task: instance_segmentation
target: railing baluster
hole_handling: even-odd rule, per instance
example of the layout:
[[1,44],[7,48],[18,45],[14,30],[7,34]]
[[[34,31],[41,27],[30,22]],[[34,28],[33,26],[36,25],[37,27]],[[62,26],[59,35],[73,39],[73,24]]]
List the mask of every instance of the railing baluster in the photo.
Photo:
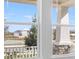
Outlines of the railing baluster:
[[24,47],[26,48],[20,47],[21,48],[16,47],[14,48],[5,48],[5,54],[4,52],[5,56],[5,59],[14,59],[27,58],[32,58],[36,56],[36,49],[37,51],[36,47]]

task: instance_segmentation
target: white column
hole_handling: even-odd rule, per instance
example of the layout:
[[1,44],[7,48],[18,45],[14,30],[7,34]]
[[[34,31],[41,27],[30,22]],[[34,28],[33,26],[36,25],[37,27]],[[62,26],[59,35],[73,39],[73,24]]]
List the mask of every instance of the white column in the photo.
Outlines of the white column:
[[39,23],[38,30],[38,46],[37,50],[39,47],[38,55],[39,53],[38,57],[41,59],[49,59],[51,57],[52,53],[52,41],[51,36],[52,38],[52,31],[51,33],[52,28],[51,23],[51,16],[50,18],[51,12],[51,0],[38,0],[38,5],[37,3],[38,7],[37,5],[38,9],[38,25]]
[[[69,20],[68,7],[62,6],[64,7],[58,7],[58,17],[57,22],[58,26],[56,28],[56,41],[60,44],[66,44],[64,45],[69,44],[70,40],[70,35],[69,31],[70,33],[69,28],[67,25],[69,25]],[[66,25],[66,26],[65,27],[65,25]]]

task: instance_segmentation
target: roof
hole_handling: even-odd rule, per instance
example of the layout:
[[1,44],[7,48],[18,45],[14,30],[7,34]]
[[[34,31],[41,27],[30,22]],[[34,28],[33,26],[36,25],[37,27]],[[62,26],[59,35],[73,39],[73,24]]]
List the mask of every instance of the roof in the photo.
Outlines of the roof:
[[24,31],[29,32],[29,30],[17,30],[14,32],[20,32]]

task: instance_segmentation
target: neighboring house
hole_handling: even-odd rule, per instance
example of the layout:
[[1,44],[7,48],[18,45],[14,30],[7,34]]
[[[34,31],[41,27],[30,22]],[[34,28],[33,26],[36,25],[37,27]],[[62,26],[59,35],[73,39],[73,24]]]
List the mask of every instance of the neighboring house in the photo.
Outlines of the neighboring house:
[[26,37],[28,37],[29,31],[30,30],[17,30],[17,31],[10,33],[12,32],[4,32],[4,39],[7,40],[22,40]]
[[71,41],[75,43],[75,31],[71,31],[70,33],[70,37]]
[[75,32],[73,31],[70,32],[70,37],[72,37],[72,40],[75,39]]
[[4,35],[4,40],[18,40],[19,38],[15,36],[14,35],[14,34],[10,32],[5,32]]
[[30,30],[18,30],[14,32],[14,36],[21,38],[23,38],[28,37],[29,31]]

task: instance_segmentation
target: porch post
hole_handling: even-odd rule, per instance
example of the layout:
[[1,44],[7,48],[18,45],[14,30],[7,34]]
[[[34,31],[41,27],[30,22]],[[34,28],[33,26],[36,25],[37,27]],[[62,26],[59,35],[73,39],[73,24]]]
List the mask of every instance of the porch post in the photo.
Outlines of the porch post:
[[58,42],[60,44],[65,44],[65,45],[70,43],[70,34],[69,31],[70,33],[69,28],[67,25],[69,25],[69,19],[68,8],[70,7],[64,7],[66,6],[60,7],[62,6],[58,7],[58,17],[57,22],[58,26],[56,28],[56,42]]
[[39,23],[38,30],[38,46],[39,50],[38,54],[40,55],[38,55],[40,59],[49,59],[51,57],[52,53],[52,41],[51,36],[52,38],[52,31],[51,33],[52,29],[52,28],[51,24],[52,26],[51,21],[51,16],[50,18],[51,12],[51,0],[37,0],[38,14],[38,25]]

